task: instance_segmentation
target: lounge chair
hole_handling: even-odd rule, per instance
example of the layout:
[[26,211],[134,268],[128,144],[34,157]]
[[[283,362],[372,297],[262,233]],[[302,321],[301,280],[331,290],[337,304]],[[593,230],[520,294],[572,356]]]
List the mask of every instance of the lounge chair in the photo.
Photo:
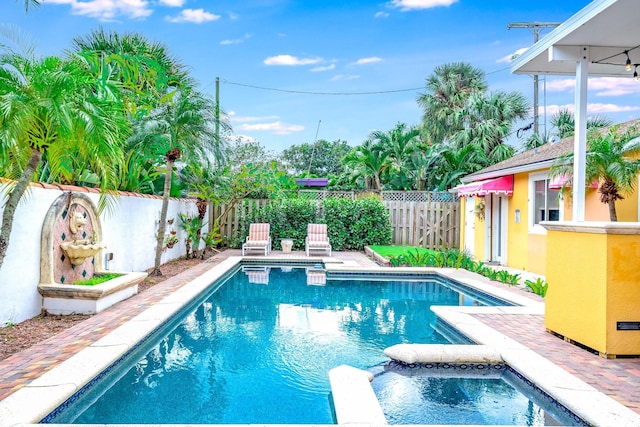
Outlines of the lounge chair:
[[332,250],[327,233],[327,224],[308,224],[307,236],[305,240],[305,245],[306,255],[309,256],[311,251],[321,251],[325,253],[329,256],[331,256],[331,250]]
[[247,237],[245,242],[242,247],[242,255],[251,250],[260,250],[264,251],[264,255],[268,255],[271,251],[270,223],[252,223],[249,227],[249,234]]

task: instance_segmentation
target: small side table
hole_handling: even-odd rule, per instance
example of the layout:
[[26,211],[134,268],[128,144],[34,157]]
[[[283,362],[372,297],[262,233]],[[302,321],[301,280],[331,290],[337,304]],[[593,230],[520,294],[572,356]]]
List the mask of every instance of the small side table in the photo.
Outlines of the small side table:
[[293,239],[287,238],[283,238],[285,239],[281,239],[281,244],[283,253],[291,253],[292,251],[292,247],[294,242]]

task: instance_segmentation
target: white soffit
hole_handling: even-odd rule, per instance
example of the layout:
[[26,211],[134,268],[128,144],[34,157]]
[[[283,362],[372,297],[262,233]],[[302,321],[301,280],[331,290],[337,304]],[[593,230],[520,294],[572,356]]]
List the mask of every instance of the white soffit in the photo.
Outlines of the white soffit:
[[588,56],[590,76],[608,76],[632,78],[633,72],[625,69],[626,56],[623,52],[628,49],[632,64],[640,64],[640,30],[640,0],[595,0],[545,36],[512,62],[511,72],[516,74],[563,75],[576,75],[576,62],[584,51]]

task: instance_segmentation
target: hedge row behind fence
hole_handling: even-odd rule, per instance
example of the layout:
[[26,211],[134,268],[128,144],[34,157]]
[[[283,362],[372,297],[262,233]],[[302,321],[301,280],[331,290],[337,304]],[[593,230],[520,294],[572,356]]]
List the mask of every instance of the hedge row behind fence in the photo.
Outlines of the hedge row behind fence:
[[320,207],[315,201],[300,199],[284,199],[250,211],[235,241],[235,245],[240,245],[245,239],[248,234],[248,224],[262,222],[271,224],[271,234],[274,250],[281,250],[281,245],[280,239],[289,238],[294,240],[294,250],[303,250],[305,246],[305,240],[308,223],[327,223],[328,234],[333,250],[361,250],[367,245],[386,245],[390,243],[392,232],[389,211],[379,200],[372,198],[354,200],[346,199],[325,199]]

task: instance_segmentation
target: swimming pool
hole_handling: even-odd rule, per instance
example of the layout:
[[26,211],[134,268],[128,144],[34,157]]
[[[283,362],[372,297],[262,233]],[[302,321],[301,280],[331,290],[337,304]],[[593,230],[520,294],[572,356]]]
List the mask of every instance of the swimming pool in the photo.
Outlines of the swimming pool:
[[[436,320],[430,305],[479,305],[496,303],[493,298],[463,292],[454,282],[436,275],[425,276],[370,275],[365,284],[358,273],[340,274],[328,278],[320,268],[308,267],[246,265],[214,285],[145,343],[137,348],[47,417],[42,422],[71,423],[275,423],[288,424],[333,422],[327,375],[329,369],[342,364],[363,368],[374,366],[385,360],[383,348],[402,342],[445,343],[451,342],[432,327]],[[393,276],[398,280],[388,282],[389,276]]]

